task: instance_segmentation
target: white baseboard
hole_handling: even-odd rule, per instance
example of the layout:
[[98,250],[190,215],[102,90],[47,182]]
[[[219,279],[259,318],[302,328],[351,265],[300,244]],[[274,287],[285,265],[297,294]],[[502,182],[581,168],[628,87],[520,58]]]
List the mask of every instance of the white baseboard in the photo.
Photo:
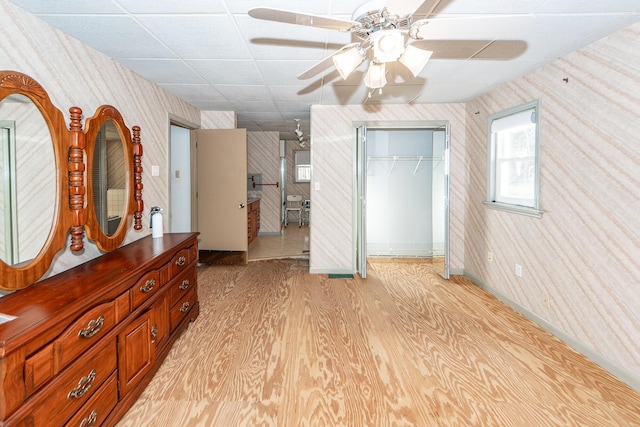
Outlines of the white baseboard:
[[463,275],[480,287],[493,295],[535,323],[543,329],[550,333],[583,355],[609,372],[616,377],[636,390],[640,391],[640,378],[632,372],[621,366],[616,362],[603,355],[588,345],[572,336],[563,330],[544,319],[501,292],[470,273],[464,272]]

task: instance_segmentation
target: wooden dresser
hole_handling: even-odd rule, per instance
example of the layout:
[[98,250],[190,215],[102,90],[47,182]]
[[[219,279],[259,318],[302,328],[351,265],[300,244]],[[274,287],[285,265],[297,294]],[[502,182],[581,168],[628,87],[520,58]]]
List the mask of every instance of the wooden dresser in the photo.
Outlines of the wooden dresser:
[[0,426],[74,426],[89,427],[115,424],[135,401],[149,382],[177,338],[199,314],[197,290],[197,233],[167,234],[154,240],[149,236],[0,299],[0,313],[16,316],[14,320],[0,324]]
[[257,199],[248,204],[247,219],[248,243],[250,244],[257,238],[260,227],[260,199]]

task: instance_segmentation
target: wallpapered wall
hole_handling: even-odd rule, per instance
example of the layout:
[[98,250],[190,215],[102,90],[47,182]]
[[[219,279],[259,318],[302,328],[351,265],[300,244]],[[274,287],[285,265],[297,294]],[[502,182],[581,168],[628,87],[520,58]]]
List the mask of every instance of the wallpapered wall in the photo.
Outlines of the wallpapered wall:
[[[608,358],[640,378],[640,25],[635,24],[466,104],[467,160],[469,173],[469,199],[466,209],[464,266],[466,271]],[[544,212],[542,220],[488,209],[482,203],[485,192],[487,115],[537,99],[541,100],[540,124],[541,134],[541,206]],[[523,277],[515,277],[515,263],[523,265]],[[548,309],[543,303],[543,292],[551,297]],[[487,251],[493,251],[494,262],[487,262]]]
[[[69,107],[78,106],[84,111],[84,118],[91,117],[100,105],[107,104],[115,106],[121,113],[128,127],[140,126],[144,155],[142,161],[144,170],[143,179],[144,186],[143,195],[146,210],[141,231],[129,230],[125,244],[151,233],[148,227],[148,210],[151,205],[168,206],[168,127],[169,114],[195,124],[200,123],[200,110],[170,94],[108,58],[4,0],[0,0],[0,69],[17,71],[27,74],[40,83],[49,94],[54,105],[68,117]],[[74,254],[67,248],[58,254],[47,276],[62,271],[101,254],[91,242],[86,242],[84,251]],[[160,176],[151,177],[151,165],[160,165]],[[222,122],[229,123],[224,115]],[[214,113],[215,117],[223,113]]]
[[310,232],[310,270],[317,273],[328,272],[354,273],[355,269],[354,248],[354,142],[353,122],[364,121],[449,121],[451,134],[450,223],[451,269],[460,269],[464,268],[464,237],[466,194],[465,104],[423,104],[419,105],[365,105],[329,106],[315,105],[311,107],[312,163],[311,195],[313,216]]
[[[247,147],[248,167],[248,172],[262,174],[262,184],[274,184],[280,181],[279,171],[280,169],[280,147],[279,132],[247,132],[248,148]],[[262,191],[262,197],[260,203],[260,233],[280,233],[280,187],[273,185],[263,185],[255,188],[256,191]]]

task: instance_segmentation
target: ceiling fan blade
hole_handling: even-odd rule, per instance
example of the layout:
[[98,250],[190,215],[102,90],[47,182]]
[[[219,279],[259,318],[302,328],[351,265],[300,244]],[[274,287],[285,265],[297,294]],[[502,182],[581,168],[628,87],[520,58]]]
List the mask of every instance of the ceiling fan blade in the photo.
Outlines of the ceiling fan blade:
[[270,8],[253,8],[247,12],[253,18],[272,21],[300,25],[322,28],[341,31],[348,31],[362,26],[359,22],[308,14]]
[[325,58],[297,76],[298,79],[303,80],[308,79],[312,77],[334,65],[333,62],[332,55]]
[[431,9],[431,6],[429,12],[433,11],[437,5],[441,1],[439,0],[387,0],[386,5],[387,11],[391,13],[396,15],[401,16],[415,13],[419,8],[423,10],[422,3],[435,3]]
[[308,79],[314,76],[330,67],[334,65],[333,58],[335,55],[349,49],[356,47],[360,45],[360,43],[351,43],[334,52],[317,63],[297,76],[298,79],[303,80]]
[[412,24],[409,33],[410,37],[419,40],[462,40],[485,39],[513,39],[519,35],[527,32],[535,22],[535,18],[530,15],[501,15],[499,16],[481,16],[458,18],[425,19],[416,21]]

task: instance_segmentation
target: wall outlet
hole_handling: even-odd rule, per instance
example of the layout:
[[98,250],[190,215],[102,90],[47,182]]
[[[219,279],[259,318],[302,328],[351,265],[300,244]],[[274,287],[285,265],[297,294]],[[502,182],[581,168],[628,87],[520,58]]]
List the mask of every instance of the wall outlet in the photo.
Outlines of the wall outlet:
[[493,253],[489,251],[488,253],[487,251],[487,259],[489,262],[493,262],[494,258],[493,257]]
[[546,308],[550,308],[550,298],[548,293],[544,292],[542,295],[543,304]]
[[515,272],[516,276],[521,277],[522,277],[523,272],[522,267],[520,264],[515,264]]

